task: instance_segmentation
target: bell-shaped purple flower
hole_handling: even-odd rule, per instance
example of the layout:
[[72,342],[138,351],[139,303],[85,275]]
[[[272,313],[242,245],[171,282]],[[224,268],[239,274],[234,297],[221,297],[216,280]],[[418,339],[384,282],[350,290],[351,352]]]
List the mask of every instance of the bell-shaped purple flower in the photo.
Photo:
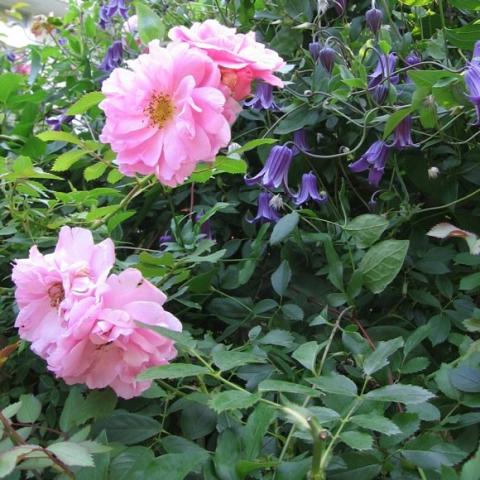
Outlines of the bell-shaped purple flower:
[[109,0],[107,4],[102,5],[99,11],[99,24],[102,29],[105,29],[107,25],[111,22],[113,16],[118,12],[124,19],[128,19],[128,7],[126,4],[127,0]]
[[254,97],[250,100],[244,103],[245,106],[251,107],[257,110],[278,110],[278,107],[274,101],[273,96],[273,86],[264,82],[260,81],[257,85]]
[[394,139],[392,147],[398,149],[403,149],[411,147],[418,147],[418,144],[414,144],[411,136],[412,122],[412,118],[409,114],[399,123],[395,129],[394,134]]
[[319,56],[320,51],[322,47],[322,46],[319,42],[315,41],[310,43],[309,44],[309,51],[315,63],[317,63]]
[[16,58],[16,57],[15,53],[11,52],[10,52],[6,54],[6,57],[8,61],[12,63],[15,62]]
[[258,209],[256,217],[248,221],[251,223],[260,222],[277,222],[280,217],[272,204],[273,195],[268,192],[260,192],[258,199]]
[[288,174],[293,156],[293,151],[289,147],[283,146],[274,146],[268,156],[265,165],[258,174],[253,177],[244,176],[244,179],[247,186],[252,186],[258,184],[270,189],[273,188],[278,188],[282,185],[288,192]]
[[123,48],[122,41],[117,40],[113,42],[113,44],[109,47],[102,63],[99,67],[102,70],[108,73],[120,65],[122,60],[123,54]]
[[46,123],[53,129],[51,130],[57,131],[61,130],[62,125],[71,123],[74,117],[69,115],[63,114],[64,113],[60,114],[60,115],[46,119]]
[[339,16],[344,14],[347,6],[347,0],[333,0],[333,2],[337,15],[339,15]]
[[301,205],[311,200],[321,204],[322,203],[326,203],[328,200],[328,195],[324,192],[319,192],[316,175],[312,172],[303,174],[300,187],[297,193],[293,195],[295,205]]
[[380,140],[378,140],[372,144],[366,152],[355,162],[349,165],[350,170],[356,173],[368,170],[369,171],[368,182],[373,186],[378,187],[384,173],[384,169],[389,155],[390,149],[386,143]]
[[310,148],[307,141],[306,131],[302,128],[303,129],[296,130],[294,133],[294,137],[293,139],[294,145],[292,148],[293,154],[294,156],[304,151],[308,152]]
[[399,75],[393,75],[396,65],[397,59],[397,55],[394,53],[387,54],[389,55],[383,54],[380,55],[375,69],[369,76],[368,87],[370,91],[379,84],[383,84],[387,78],[391,84],[399,84]]
[[477,116],[477,120],[475,125],[480,126],[480,63],[471,62],[469,63],[465,72],[465,81],[467,90],[469,95],[469,99],[475,107]]
[[375,102],[379,105],[383,105],[388,95],[389,91],[388,85],[380,84],[374,87],[370,91],[371,95]]
[[383,12],[375,7],[368,10],[365,15],[367,27],[376,35],[380,29],[383,21]]
[[330,47],[325,46],[319,50],[318,60],[327,72],[331,73],[335,64],[336,51]]

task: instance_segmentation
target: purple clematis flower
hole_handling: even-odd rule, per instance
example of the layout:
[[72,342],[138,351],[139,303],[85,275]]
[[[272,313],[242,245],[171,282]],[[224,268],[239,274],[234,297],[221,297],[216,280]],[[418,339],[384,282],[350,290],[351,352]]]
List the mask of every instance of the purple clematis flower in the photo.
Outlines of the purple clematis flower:
[[74,116],[67,115],[65,114],[58,115],[60,116],[47,118],[46,123],[53,129],[51,130],[57,131],[61,130],[62,125],[71,123],[71,122],[74,118]]
[[465,81],[468,93],[469,93],[469,99],[475,107],[477,116],[477,120],[475,125],[480,126],[480,61],[477,63],[473,61],[468,64],[465,74]]
[[301,205],[309,201],[310,199],[320,204],[328,202],[328,195],[324,192],[319,192],[316,175],[312,172],[303,174],[299,191],[293,196],[295,205]]
[[307,141],[306,132],[304,128],[297,130],[294,133],[294,145],[292,148],[293,154],[294,156],[304,151],[308,152],[310,148]]
[[379,140],[372,144],[366,152],[355,162],[349,165],[350,170],[356,173],[369,170],[368,182],[373,186],[378,187],[379,184],[383,176],[386,162],[391,148],[384,142]]
[[418,144],[413,143],[411,135],[412,122],[412,118],[409,114],[396,126],[394,133],[394,139],[392,147],[398,149],[404,149],[410,147],[418,147]]
[[11,52],[10,52],[6,54],[6,57],[8,61],[12,63],[16,60],[16,56],[15,53]]
[[414,52],[409,53],[405,59],[405,61],[406,65],[412,68],[418,68],[418,64],[422,63],[422,58],[416,53]]
[[347,7],[347,0],[333,0],[334,5],[336,12],[338,15],[342,15],[344,14]]
[[330,47],[325,46],[319,50],[318,60],[327,72],[331,73],[335,65],[336,51]]
[[383,21],[383,12],[379,9],[373,7],[366,12],[365,16],[367,25],[370,30],[376,35],[380,29]]
[[123,48],[122,41],[118,40],[113,42],[113,44],[109,47],[102,63],[99,67],[102,70],[108,73],[120,65],[122,60],[123,54]]
[[265,165],[258,174],[253,177],[244,176],[244,179],[247,186],[252,186],[257,184],[265,186],[267,188],[278,188],[282,185],[288,192],[288,174],[293,156],[293,151],[289,147],[283,146],[274,146],[268,156]]
[[260,192],[258,199],[258,210],[257,215],[253,219],[249,220],[248,219],[249,223],[262,222],[277,222],[280,218],[276,210],[272,204],[273,195],[268,192]]
[[274,101],[273,96],[273,86],[264,82],[259,82],[257,85],[254,97],[247,102],[243,102],[245,106],[251,107],[257,110],[278,110],[278,107]]
[[99,11],[99,24],[102,29],[105,29],[107,25],[111,22],[112,17],[118,12],[124,19],[128,19],[128,7],[126,4],[126,0],[109,0],[109,2],[101,7]]
[[315,63],[317,63],[319,56],[320,51],[322,47],[322,46],[319,42],[315,41],[310,43],[309,44],[309,51]]
[[388,85],[380,84],[374,87],[370,92],[375,102],[379,105],[383,105],[388,95],[389,91]]
[[370,91],[379,84],[383,84],[385,79],[389,79],[390,84],[399,84],[399,75],[393,75],[396,65],[397,60],[397,56],[394,52],[387,55],[383,54],[379,55],[379,59],[375,69],[369,76],[368,87]]

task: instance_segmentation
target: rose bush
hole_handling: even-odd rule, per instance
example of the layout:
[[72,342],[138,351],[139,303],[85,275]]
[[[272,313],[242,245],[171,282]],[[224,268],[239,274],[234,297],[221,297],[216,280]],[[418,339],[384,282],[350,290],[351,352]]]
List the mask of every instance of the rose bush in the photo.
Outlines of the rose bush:
[[0,478],[142,479],[147,478],[233,480],[371,479],[472,480],[479,478],[480,355],[479,350],[480,233],[479,192],[480,6],[473,0],[320,0],[207,2],[88,0],[71,3],[64,18],[37,16],[31,28],[39,42],[21,50],[2,45],[0,80],[1,291],[0,354]]

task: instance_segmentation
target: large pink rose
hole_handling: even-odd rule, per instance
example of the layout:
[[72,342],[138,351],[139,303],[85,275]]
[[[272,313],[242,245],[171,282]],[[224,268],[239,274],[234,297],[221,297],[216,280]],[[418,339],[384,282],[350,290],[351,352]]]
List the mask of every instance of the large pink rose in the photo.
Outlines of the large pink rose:
[[245,34],[237,33],[236,29],[221,25],[218,21],[210,19],[200,23],[194,23],[191,28],[183,27],[174,27],[169,32],[169,38],[174,41],[187,43],[206,52],[209,56],[220,67],[223,83],[229,87],[235,100],[240,100],[250,94],[252,80],[260,79],[272,85],[282,87],[284,83],[273,74],[283,67],[285,63],[281,57],[274,51],[265,47],[262,43],[257,42],[253,31]]
[[171,44],[163,49],[156,41],[149,43],[149,52],[128,63],[129,69],[117,68],[103,84],[102,90],[106,98],[100,104],[106,115],[106,122],[100,138],[103,143],[110,143],[112,150],[116,152],[119,168],[125,175],[146,174],[155,174],[161,183],[170,186],[181,184],[194,170],[198,162],[213,161],[220,148],[225,147],[230,142],[230,126],[234,109],[230,103],[225,111],[226,97],[222,90],[221,75],[217,65],[202,51],[191,48],[186,44]]
[[12,279],[16,286],[15,295],[19,311],[15,324],[22,339],[32,342],[32,350],[43,357],[52,349],[67,326],[69,314],[73,306],[84,301],[93,295],[97,287],[105,281],[115,260],[114,246],[110,238],[96,245],[90,231],[80,228],[70,228],[65,226],[61,229],[58,242],[53,253],[42,255],[36,246],[31,247],[28,259],[16,260],[13,267]]
[[136,376],[149,367],[166,364],[177,355],[172,341],[151,330],[139,326],[137,322],[168,328],[175,331],[181,331],[182,326],[179,320],[162,308],[166,298],[163,293],[142,277],[141,273],[135,269],[128,269],[117,275],[111,275],[99,293],[100,309],[93,300],[88,308],[73,309],[67,332],[63,335],[56,348],[48,358],[48,367],[68,384],[84,383],[90,388],[101,388],[109,386],[121,397],[130,398],[139,395],[151,385],[151,381],[137,381]]

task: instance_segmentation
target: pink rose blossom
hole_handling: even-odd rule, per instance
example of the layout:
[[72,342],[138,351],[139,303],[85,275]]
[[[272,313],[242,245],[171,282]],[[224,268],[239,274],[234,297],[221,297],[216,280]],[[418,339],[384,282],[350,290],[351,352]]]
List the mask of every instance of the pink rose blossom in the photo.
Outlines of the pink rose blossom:
[[113,242],[109,239],[95,245],[91,232],[81,228],[70,228],[65,226],[61,229],[58,242],[54,252],[46,255],[41,254],[35,245],[31,248],[27,259],[16,260],[11,277],[16,285],[15,294],[19,312],[15,325],[19,330],[20,337],[32,343],[32,350],[43,357],[51,350],[66,327],[70,310],[75,303],[83,301],[93,294],[96,288],[105,281],[115,259]]
[[193,171],[198,162],[212,161],[220,149],[230,142],[230,130],[228,121],[234,114],[234,109],[229,105],[228,111],[224,112],[226,99],[221,90],[221,74],[215,63],[202,51],[190,48],[186,43],[169,44],[166,48],[161,48],[156,40],[149,43],[149,53],[140,55],[137,59],[128,62],[130,69],[117,68],[103,84],[102,90],[106,97],[100,104],[106,115],[106,121],[100,140],[105,143],[110,143],[117,156],[116,160],[122,173],[132,176],[136,174],[155,174],[161,183],[170,186],[181,184]]
[[235,100],[241,100],[250,94],[252,80],[260,79],[274,86],[283,87],[283,82],[273,74],[285,65],[283,59],[274,51],[267,48],[262,44],[256,41],[254,31],[246,34],[237,33],[235,28],[231,28],[221,25],[218,21],[210,19],[202,23],[194,23],[191,28],[183,27],[174,27],[169,32],[169,38],[174,41],[185,42],[206,52],[218,65],[222,73],[222,80],[230,89]]
[[109,386],[122,398],[131,398],[140,394],[151,385],[151,381],[136,381],[137,375],[149,367],[163,365],[177,355],[172,341],[151,330],[140,327],[137,321],[156,326],[161,326],[176,331],[182,331],[182,326],[178,319],[162,308],[167,296],[142,277],[141,273],[135,269],[128,269],[118,275],[111,275],[100,295],[101,309],[96,309],[93,303],[89,309],[72,310],[72,316],[68,330],[58,343],[58,347],[48,358],[48,367],[68,384],[84,383],[90,388],[101,388]]

